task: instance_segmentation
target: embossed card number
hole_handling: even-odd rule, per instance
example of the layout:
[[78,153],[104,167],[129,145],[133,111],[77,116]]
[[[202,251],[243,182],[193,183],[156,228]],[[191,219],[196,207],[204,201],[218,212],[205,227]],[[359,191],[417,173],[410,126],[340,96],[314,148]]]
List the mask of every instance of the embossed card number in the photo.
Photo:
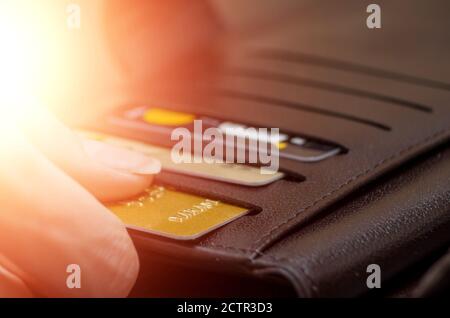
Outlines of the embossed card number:
[[232,205],[208,198],[181,192],[161,186],[155,185],[149,189],[141,196],[132,200],[124,202],[120,202],[109,206],[109,209],[115,213],[128,227],[139,230],[179,240],[191,240],[196,239],[248,213],[248,209]]

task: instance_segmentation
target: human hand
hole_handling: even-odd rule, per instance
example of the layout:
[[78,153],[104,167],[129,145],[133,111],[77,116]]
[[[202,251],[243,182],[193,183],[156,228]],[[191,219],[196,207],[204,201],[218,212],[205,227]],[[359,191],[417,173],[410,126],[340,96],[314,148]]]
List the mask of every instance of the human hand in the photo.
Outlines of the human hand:
[[[34,109],[21,117],[19,125],[4,115],[0,123],[0,221],[0,297],[52,296],[57,297],[119,297],[126,296],[134,284],[138,272],[139,264],[136,252],[124,226],[100,201],[120,200],[140,193],[151,183],[153,174],[158,173],[160,166],[158,162],[143,155],[93,141],[84,140],[59,123],[51,114],[42,109]],[[69,264],[78,264],[81,270],[81,289],[69,289],[66,284],[67,275],[66,269]]]

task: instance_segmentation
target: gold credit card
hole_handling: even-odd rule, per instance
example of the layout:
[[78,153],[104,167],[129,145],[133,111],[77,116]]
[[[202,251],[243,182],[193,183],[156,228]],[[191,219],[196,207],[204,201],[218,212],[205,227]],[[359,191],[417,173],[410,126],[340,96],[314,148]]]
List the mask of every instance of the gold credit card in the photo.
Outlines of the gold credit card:
[[248,209],[232,205],[204,197],[185,193],[159,185],[155,185],[150,188],[141,196],[132,200],[117,203],[107,206],[114,213],[130,228],[178,240],[194,240],[248,213]]
[[284,177],[283,172],[278,172],[271,174],[262,174],[260,168],[240,164],[226,163],[219,163],[209,164],[204,162],[196,163],[174,163],[171,158],[171,150],[168,148],[160,147],[140,142],[122,138],[110,136],[105,134],[84,131],[79,133],[88,138],[94,139],[118,146],[123,147],[146,154],[159,160],[164,170],[196,177],[253,187],[255,187],[267,185]]

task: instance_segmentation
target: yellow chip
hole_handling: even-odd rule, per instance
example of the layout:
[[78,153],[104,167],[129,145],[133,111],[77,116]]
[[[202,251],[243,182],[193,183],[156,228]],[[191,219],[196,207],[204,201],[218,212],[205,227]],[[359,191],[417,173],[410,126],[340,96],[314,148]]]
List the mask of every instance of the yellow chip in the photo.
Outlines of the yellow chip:
[[248,213],[248,209],[224,203],[223,202],[181,192],[161,186],[152,186],[145,194],[133,200],[110,205],[108,208],[113,212],[130,228],[180,240],[191,240],[196,239]]
[[279,150],[283,150],[286,149],[287,145],[288,147],[288,143],[286,142],[280,142],[276,144],[276,145]]
[[179,126],[189,124],[193,122],[195,118],[195,116],[191,114],[160,109],[156,108],[151,108],[145,112],[143,116],[143,120],[148,123],[158,125],[175,126]]

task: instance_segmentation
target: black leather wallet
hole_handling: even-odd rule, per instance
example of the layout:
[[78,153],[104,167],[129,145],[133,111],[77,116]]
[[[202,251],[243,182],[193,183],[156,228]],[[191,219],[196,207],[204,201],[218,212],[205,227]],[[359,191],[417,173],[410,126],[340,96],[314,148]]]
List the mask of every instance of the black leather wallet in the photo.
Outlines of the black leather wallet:
[[[449,19],[446,13],[450,7],[446,1],[402,1],[396,2],[378,1],[383,11],[382,29],[370,30],[365,26],[365,1],[323,2],[318,6],[314,0],[292,19],[257,36],[233,43],[223,52],[224,66],[216,77],[190,83],[200,98],[173,101],[175,93],[139,100],[173,109],[231,119],[237,122],[249,122],[262,127],[275,127],[339,144],[346,152],[319,162],[307,163],[282,159],[279,166],[289,177],[263,187],[251,188],[165,172],[157,177],[158,181],[191,192],[260,207],[259,214],[245,216],[193,242],[180,242],[130,230],[141,257],[141,276],[134,295],[208,296],[215,295],[295,295],[306,297],[361,296],[371,291],[366,285],[367,265],[380,265],[383,288],[412,266],[448,245],[450,237],[450,63]],[[124,130],[97,122],[95,128],[129,136]],[[289,176],[304,176],[303,182]],[[137,138],[144,141],[149,139],[143,134]]]

